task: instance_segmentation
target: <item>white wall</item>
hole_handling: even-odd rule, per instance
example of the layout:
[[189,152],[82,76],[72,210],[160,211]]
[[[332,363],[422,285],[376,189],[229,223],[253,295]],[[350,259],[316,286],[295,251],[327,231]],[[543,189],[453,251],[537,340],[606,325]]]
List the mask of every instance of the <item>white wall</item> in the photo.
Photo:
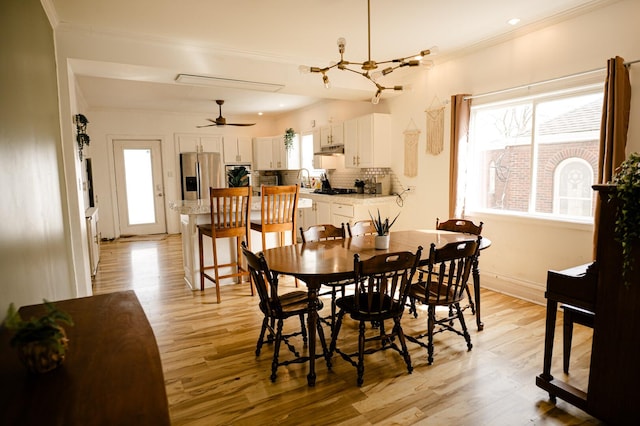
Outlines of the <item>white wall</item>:
[[[436,58],[436,67],[430,70],[419,70],[411,91],[383,100],[378,108],[386,109],[392,116],[393,170],[404,187],[415,186],[418,190],[406,198],[396,228],[434,228],[436,217],[448,218],[448,192],[450,117],[449,98],[458,93],[479,94],[518,86],[606,67],[606,60],[617,55],[628,61],[640,59],[640,30],[635,22],[640,13],[640,1],[626,0],[576,18],[506,41],[448,58]],[[592,261],[592,226],[537,219],[527,219],[484,214],[470,216],[471,220],[485,222],[483,234],[493,241],[492,247],[482,252],[481,265],[482,285],[544,304],[547,270],[560,270]],[[445,103],[445,150],[436,156],[426,153],[426,110]],[[413,178],[404,177],[404,131],[415,126],[421,131],[419,141],[418,176]],[[636,118],[640,109],[640,93],[632,97],[631,120],[627,152],[640,151],[640,121]],[[315,107],[280,120],[302,126],[315,116],[330,116],[335,113]],[[640,62],[630,68],[632,86],[640,82]],[[600,75],[602,79],[607,74],[603,71]]]
[[39,303],[45,298],[52,301],[75,297],[79,294],[74,275],[73,250],[70,244],[70,234],[62,149],[53,32],[39,0],[26,0],[17,2],[0,2],[0,38],[4,41],[0,53],[0,146],[0,260],[0,319],[12,301],[17,306]]
[[100,211],[100,231],[103,238],[114,238],[119,236],[115,184],[115,177],[113,165],[113,147],[111,141],[118,138],[137,139],[160,139],[162,143],[162,154],[165,207],[168,233],[180,233],[179,214],[169,209],[169,201],[181,200],[179,158],[174,142],[175,134],[196,134],[204,136],[220,135],[225,136],[261,136],[278,134],[279,130],[274,127],[272,122],[264,121],[250,127],[233,127],[197,129],[196,126],[206,122],[206,117],[215,118],[213,114],[207,115],[191,115],[172,113],[162,113],[146,111],[118,111],[90,110],[85,113],[90,121],[91,148],[90,153],[93,165],[95,191]]
[[[445,151],[436,157],[425,153],[426,138],[425,111],[435,99],[448,100],[452,94],[463,93],[478,94],[527,84],[605,67],[607,59],[618,55],[629,61],[640,59],[640,30],[636,22],[640,12],[640,1],[629,0],[620,2],[599,10],[481,50],[440,63],[436,67],[420,76],[413,91],[388,101],[393,120],[393,145],[399,147],[403,144],[402,133],[412,118],[420,129],[419,172],[417,178],[408,178],[401,175],[403,168],[403,149],[391,150],[395,155],[393,169],[398,173],[403,184],[416,186],[418,191],[407,200],[400,220],[403,227],[432,227],[436,216],[448,217],[448,175],[450,123],[450,106],[446,107],[445,138]],[[527,220],[491,215],[479,215],[471,218],[485,223],[483,234],[492,240],[493,246],[482,254],[481,267],[484,284],[526,298],[543,302],[547,269],[559,270],[592,261],[592,227],[545,220]],[[636,89],[632,99],[631,121],[627,152],[640,151],[640,95]],[[640,82],[640,62],[630,68],[632,86]]]

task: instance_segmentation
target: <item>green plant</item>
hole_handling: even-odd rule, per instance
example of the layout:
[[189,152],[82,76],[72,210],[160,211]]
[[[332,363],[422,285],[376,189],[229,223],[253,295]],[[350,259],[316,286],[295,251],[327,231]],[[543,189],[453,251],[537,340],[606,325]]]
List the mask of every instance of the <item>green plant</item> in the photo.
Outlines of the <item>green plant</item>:
[[244,166],[240,166],[235,168],[228,170],[227,174],[228,182],[228,187],[242,187],[249,186],[249,173]]
[[632,153],[618,168],[614,177],[612,183],[616,185],[616,197],[618,201],[618,206],[615,225],[616,238],[622,244],[622,278],[625,286],[629,286],[631,273],[634,267],[632,253],[633,246],[639,242],[640,238],[640,154],[636,153]]
[[47,310],[47,314],[39,318],[31,318],[26,321],[22,319],[12,302],[10,305],[4,323],[7,329],[14,331],[14,334],[10,341],[12,346],[17,346],[34,342],[43,342],[51,345],[57,349],[61,354],[65,353],[66,334],[58,322],[66,323],[73,326],[73,322],[69,314],[57,309],[52,303],[44,300],[44,304]]
[[287,128],[284,135],[284,140],[285,148],[288,150],[292,149],[293,145],[293,140],[295,136],[295,132],[293,128]]
[[390,222],[388,218],[382,219],[380,213],[379,208],[378,210],[377,219],[369,212],[372,221],[378,235],[383,236],[388,234],[390,229],[397,219],[400,213]]

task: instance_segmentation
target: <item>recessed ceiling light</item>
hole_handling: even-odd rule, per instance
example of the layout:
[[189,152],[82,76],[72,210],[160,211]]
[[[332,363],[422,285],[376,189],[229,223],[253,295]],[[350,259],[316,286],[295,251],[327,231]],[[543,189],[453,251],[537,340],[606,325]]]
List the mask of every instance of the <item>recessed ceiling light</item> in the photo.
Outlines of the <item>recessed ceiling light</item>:
[[518,18],[513,18],[508,21],[509,24],[514,26],[518,24],[520,21],[520,19]]
[[258,115],[261,116],[263,115],[263,112],[258,112]]

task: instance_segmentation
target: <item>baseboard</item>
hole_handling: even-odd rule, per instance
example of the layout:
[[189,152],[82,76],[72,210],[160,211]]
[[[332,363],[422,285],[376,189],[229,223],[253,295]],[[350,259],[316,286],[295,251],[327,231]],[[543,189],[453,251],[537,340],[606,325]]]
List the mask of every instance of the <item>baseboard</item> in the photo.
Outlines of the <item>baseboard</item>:
[[544,295],[546,288],[546,284],[543,284],[525,281],[490,273],[481,273],[481,287],[494,291],[535,303],[541,305],[546,305],[546,300]]

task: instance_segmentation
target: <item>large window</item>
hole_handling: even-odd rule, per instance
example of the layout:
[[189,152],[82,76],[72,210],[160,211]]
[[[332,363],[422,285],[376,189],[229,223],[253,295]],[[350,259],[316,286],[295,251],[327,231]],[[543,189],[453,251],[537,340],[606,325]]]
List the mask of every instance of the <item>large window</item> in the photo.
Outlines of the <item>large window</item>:
[[459,168],[467,174],[458,179],[466,185],[463,189],[466,211],[492,211],[524,215],[545,216],[582,221],[592,218],[594,205],[591,186],[596,179],[601,113],[603,95],[601,90],[592,88],[575,91],[568,95],[550,94],[483,105],[472,106],[470,133],[470,145],[464,161],[466,167]]

